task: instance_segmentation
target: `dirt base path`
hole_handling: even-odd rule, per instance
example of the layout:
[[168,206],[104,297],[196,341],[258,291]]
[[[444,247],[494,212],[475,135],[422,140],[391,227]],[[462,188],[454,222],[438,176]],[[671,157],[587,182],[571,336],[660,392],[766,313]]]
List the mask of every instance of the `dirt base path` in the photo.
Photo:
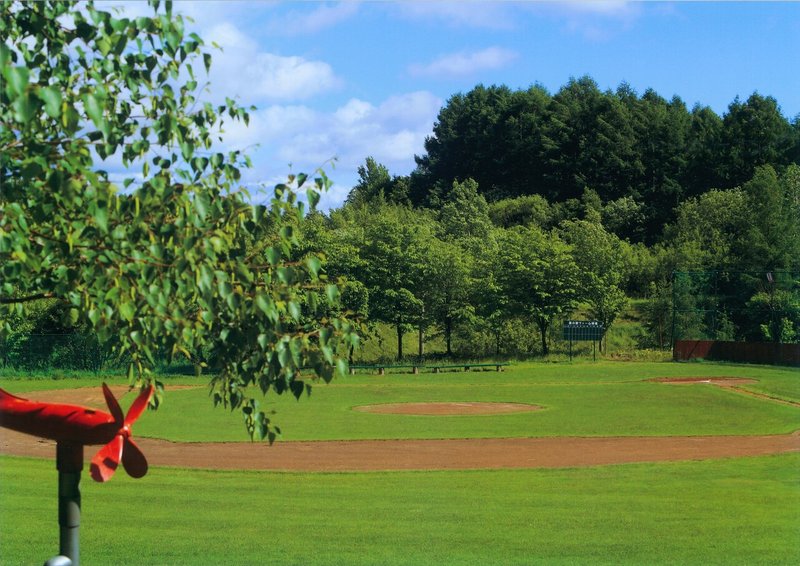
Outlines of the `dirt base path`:
[[[789,435],[739,436],[578,438],[574,437],[489,439],[279,442],[271,446],[266,443],[179,443],[143,438],[137,441],[152,466],[190,467],[194,468],[305,471],[447,470],[575,467],[637,462],[654,462],[751,456],[800,451],[800,433]],[[55,443],[51,442],[0,428],[0,454],[55,458]],[[85,457],[88,462],[97,450],[87,446]]]
[[[787,435],[667,437],[614,437],[592,438],[571,437],[431,440],[376,440],[305,442],[277,442],[271,446],[266,443],[177,443],[163,440],[136,438],[151,466],[189,467],[193,468],[304,471],[447,470],[476,469],[548,468],[603,465],[621,463],[693,460],[764,455],[800,451],[800,431]],[[55,443],[0,428],[0,454],[37,457],[55,459]],[[100,407],[96,393],[83,389],[74,391],[75,398],[65,398],[65,391],[36,393],[36,399],[85,404]],[[87,447],[85,454],[87,464],[99,447]],[[117,396],[123,391],[114,389]]]

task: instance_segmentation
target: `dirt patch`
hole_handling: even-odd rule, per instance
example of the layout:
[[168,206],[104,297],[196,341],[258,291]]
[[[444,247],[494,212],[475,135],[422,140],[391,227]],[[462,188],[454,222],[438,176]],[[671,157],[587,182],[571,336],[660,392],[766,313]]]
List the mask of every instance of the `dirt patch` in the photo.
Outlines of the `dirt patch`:
[[755,379],[732,377],[711,377],[713,378],[701,377],[668,378],[656,378],[648,380],[657,382],[673,384],[684,384],[705,383],[728,389],[734,392],[763,400],[791,406],[800,407],[800,403],[753,391],[740,387],[742,385],[756,383],[759,381]]
[[[21,393],[17,396],[35,401],[58,403],[84,406],[107,411],[101,386],[72,389],[45,390],[32,392]],[[131,390],[127,385],[113,385],[108,387],[117,399],[121,400],[127,395],[137,395],[139,390],[135,389]],[[192,389],[205,386],[185,385],[167,385],[164,389],[168,392],[174,390]]]
[[[151,466],[216,469],[326,472],[547,468],[605,465],[624,463],[695,460],[765,455],[800,451],[800,435],[735,436],[579,438],[575,437],[484,439],[293,442],[259,443],[176,443],[162,440],[143,438],[136,439]],[[0,453],[54,459],[55,443],[0,428]],[[96,447],[87,447],[85,453],[86,466],[96,451]]]
[[706,383],[722,387],[734,387],[740,385],[756,383],[759,381],[755,379],[734,377],[682,377],[678,378],[664,377],[647,380],[650,381],[663,383],[682,384]]
[[353,407],[354,411],[371,413],[434,416],[496,415],[535,411],[542,408],[535,405],[519,403],[491,402],[430,402],[428,403],[399,403],[368,405]]

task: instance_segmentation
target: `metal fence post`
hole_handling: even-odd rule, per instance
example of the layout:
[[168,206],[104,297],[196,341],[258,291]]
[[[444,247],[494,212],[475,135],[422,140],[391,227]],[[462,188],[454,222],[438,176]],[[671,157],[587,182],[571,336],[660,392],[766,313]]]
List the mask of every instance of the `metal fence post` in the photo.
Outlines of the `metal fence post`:
[[79,532],[81,509],[81,498],[79,486],[81,471],[83,467],[83,445],[61,441],[56,444],[56,461],[59,474],[58,501],[58,516],[60,532],[59,538],[60,544],[60,554],[69,558],[73,566],[79,566],[80,555],[79,550]]

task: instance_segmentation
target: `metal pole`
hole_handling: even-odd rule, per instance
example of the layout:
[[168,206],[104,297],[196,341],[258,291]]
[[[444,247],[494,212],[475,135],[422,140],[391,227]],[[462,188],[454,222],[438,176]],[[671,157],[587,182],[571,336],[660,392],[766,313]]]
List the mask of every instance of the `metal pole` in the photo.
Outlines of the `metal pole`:
[[675,335],[676,323],[676,285],[677,279],[675,270],[672,273],[672,317],[671,344],[672,348],[673,360],[675,356],[675,343],[676,339]]
[[81,471],[83,467],[83,445],[66,442],[57,442],[57,452],[56,461],[59,474],[58,503],[58,515],[60,531],[60,554],[69,558],[73,566],[79,566],[79,533],[81,502],[79,486]]

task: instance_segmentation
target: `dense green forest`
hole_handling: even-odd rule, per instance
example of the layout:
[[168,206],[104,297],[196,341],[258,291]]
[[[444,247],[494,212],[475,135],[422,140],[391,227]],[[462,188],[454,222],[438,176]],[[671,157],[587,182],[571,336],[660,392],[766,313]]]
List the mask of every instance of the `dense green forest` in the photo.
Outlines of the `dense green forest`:
[[683,317],[683,330],[697,337],[795,342],[800,335],[800,120],[787,121],[774,98],[753,94],[744,102],[735,99],[722,117],[700,104],[689,110],[677,96],[668,101],[650,89],[640,96],[624,83],[615,91],[601,92],[590,77],[569,81],[553,96],[540,86],[514,91],[504,86],[478,86],[466,94],[454,94],[442,109],[414,173],[397,177],[370,157],[359,170],[360,179],[341,209],[311,217],[303,233],[308,249],[325,249],[329,277],[345,279],[344,295],[350,308],[371,322],[390,325],[396,330],[398,358],[403,356],[402,334],[413,331],[420,336],[416,355],[423,355],[426,336],[442,334],[447,355],[548,354],[559,322],[575,311],[611,327],[632,298],[642,299],[647,332],[639,342],[643,348],[669,345],[674,271],[701,271],[690,286],[684,280],[679,297],[687,311],[698,312],[693,321]]
[[[291,259],[301,263],[306,255],[323,251],[325,277],[338,282],[344,309],[361,322],[362,346],[379,340],[382,357],[454,356],[465,357],[548,355],[560,335],[560,323],[569,317],[599,320],[609,330],[634,301],[643,323],[636,339],[638,348],[668,348],[673,337],[673,305],[681,309],[680,337],[760,341],[794,342],[800,339],[800,119],[786,120],[774,98],[757,94],[732,102],[723,117],[700,104],[689,110],[677,96],[668,101],[650,89],[640,96],[624,83],[615,91],[602,92],[590,77],[571,80],[553,96],[540,86],[514,91],[504,86],[480,87],[451,97],[441,111],[412,174],[398,177],[370,156],[359,169],[359,180],[340,209],[311,213],[295,227],[298,244]],[[17,326],[29,332],[66,332],[52,311],[61,308],[55,304]],[[350,351],[351,359],[366,360],[360,352]],[[676,283],[674,272],[689,272]],[[403,344],[413,334],[415,348]]]

